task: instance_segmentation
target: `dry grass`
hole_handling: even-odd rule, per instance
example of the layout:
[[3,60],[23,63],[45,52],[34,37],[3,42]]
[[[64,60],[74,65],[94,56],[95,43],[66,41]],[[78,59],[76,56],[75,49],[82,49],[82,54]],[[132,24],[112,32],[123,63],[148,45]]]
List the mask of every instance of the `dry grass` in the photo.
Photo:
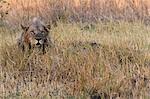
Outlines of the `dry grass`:
[[[126,99],[149,99],[150,85],[150,33],[149,1],[143,0],[91,0],[77,0],[80,2],[76,2],[73,0],[41,0],[18,0],[8,0],[9,3],[4,2],[3,6],[0,5],[0,72],[0,98],[42,98],[47,99],[52,98],[85,99],[89,98],[93,99],[98,98],[106,99],[110,98],[117,99],[115,98]],[[30,23],[30,19],[35,16],[39,16],[47,23],[58,24],[51,29],[50,36],[51,34],[55,46],[47,49],[47,53],[43,55],[36,49],[34,49],[29,52],[22,53],[17,47],[16,40],[21,29],[18,27],[21,23],[26,24]],[[10,29],[11,26],[14,30]]]
[[76,0],[48,0],[36,0],[38,1],[32,0],[5,0],[9,2],[9,5],[4,5],[3,9],[2,10],[0,6],[0,15],[2,11],[4,15],[6,11],[8,14],[2,16],[6,16],[5,17],[4,23],[10,26],[17,27],[21,24],[19,23],[27,24],[33,16],[38,16],[42,17],[45,22],[50,23],[54,23],[59,20],[63,21],[64,22],[86,22],[90,23],[97,22],[104,22],[114,20],[114,21],[123,20],[130,22],[139,21],[146,23],[144,24],[149,24],[150,22],[150,2],[147,0]]
[[121,99],[125,99],[129,98],[133,99],[138,98],[146,99],[150,98],[149,94],[150,78],[150,53],[150,30],[149,26],[146,26],[141,23],[134,23],[120,22],[118,23],[112,22],[97,24],[88,25],[86,24],[66,24],[60,22],[57,27],[52,27],[51,33],[55,46],[49,49],[45,55],[41,55],[36,49],[31,52],[22,53],[16,46],[16,37],[19,33],[12,33],[12,31],[5,28],[1,27],[0,31],[1,33],[1,51],[0,60],[1,58],[0,75],[0,98],[42,98],[46,99],[53,98],[65,98],[70,99],[79,98],[83,99],[95,97],[100,97],[106,99],[111,97],[115,98],[120,97]]

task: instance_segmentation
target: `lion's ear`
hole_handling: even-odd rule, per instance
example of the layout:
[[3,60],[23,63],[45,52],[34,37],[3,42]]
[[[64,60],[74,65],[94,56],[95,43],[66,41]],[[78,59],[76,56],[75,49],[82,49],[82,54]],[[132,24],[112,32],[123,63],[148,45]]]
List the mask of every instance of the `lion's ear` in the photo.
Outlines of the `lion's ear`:
[[44,27],[45,31],[49,32],[51,28],[51,25],[44,25]]
[[21,24],[21,28],[26,31],[27,31],[29,27],[25,26]]

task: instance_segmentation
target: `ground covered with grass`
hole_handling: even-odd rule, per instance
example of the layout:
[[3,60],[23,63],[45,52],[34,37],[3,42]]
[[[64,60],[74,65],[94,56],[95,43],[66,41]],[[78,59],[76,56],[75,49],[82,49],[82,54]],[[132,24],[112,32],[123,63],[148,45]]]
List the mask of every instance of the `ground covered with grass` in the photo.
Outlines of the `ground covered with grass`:
[[145,99],[149,99],[150,97],[150,54],[150,27],[146,26],[141,23],[114,22],[110,22],[93,24],[84,23],[84,24],[77,23],[69,24],[65,24],[60,22],[57,27],[52,27],[49,35],[51,36],[54,46],[47,49],[47,53],[43,55],[35,49],[31,52],[27,52],[23,53],[17,47],[16,40],[18,36],[19,32],[9,30],[5,27],[0,27],[0,53],[1,51],[0,58],[1,62],[0,67],[0,98],[41,98],[45,99],[54,98],[77,99],[107,99],[111,98],[116,99],[136,99],[140,98]]

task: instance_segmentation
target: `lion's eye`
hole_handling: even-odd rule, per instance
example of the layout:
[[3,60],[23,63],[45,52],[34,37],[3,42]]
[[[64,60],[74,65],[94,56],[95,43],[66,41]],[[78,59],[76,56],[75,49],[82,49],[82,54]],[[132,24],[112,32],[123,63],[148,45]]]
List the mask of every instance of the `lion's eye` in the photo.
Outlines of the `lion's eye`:
[[46,31],[41,31],[42,34],[46,33],[44,32]]
[[31,34],[35,34],[34,31],[31,31]]

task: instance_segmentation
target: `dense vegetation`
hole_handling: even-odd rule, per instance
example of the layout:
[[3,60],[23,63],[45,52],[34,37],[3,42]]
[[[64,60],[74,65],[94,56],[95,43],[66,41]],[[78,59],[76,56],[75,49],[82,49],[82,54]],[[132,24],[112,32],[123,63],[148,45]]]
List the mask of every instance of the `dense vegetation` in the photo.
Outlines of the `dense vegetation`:
[[[103,9],[104,14],[96,14],[99,10],[97,11],[96,9],[90,8],[91,14],[89,15],[93,16],[97,15],[96,20],[84,13],[87,7],[82,7],[82,12],[77,13],[78,19],[72,16],[76,13],[71,13],[72,11],[65,10],[61,9],[66,6],[64,1],[62,6],[57,7],[62,3],[58,2],[54,6],[47,5],[47,7],[51,7],[58,8],[56,15],[45,17],[49,10],[42,10],[44,14],[38,13],[37,15],[42,17],[44,21],[49,22],[53,19],[52,16],[58,16],[59,12],[59,18],[54,21],[53,25],[49,34],[51,36],[54,46],[50,48],[47,48],[47,53],[43,55],[35,49],[32,50],[32,52],[28,52],[22,53],[18,48],[16,42],[21,30],[18,26],[22,23],[21,19],[26,25],[32,16],[30,11],[36,11],[32,9],[21,10],[25,13],[23,14],[21,13],[17,16],[12,17],[13,14],[7,14],[3,20],[4,24],[0,28],[0,89],[0,98],[42,98],[47,99],[52,98],[81,99],[85,99],[89,98],[94,99],[107,99],[111,98],[115,99],[119,98],[124,99],[149,99],[150,85],[150,32],[149,19],[148,15],[141,15],[137,20],[137,17],[127,13],[126,11],[132,11],[130,10],[123,10],[122,14],[126,12],[121,19],[115,19],[119,14],[113,11],[119,11],[115,10],[112,11],[113,5],[105,11],[107,9]],[[30,12],[28,17],[19,16],[20,14],[24,15],[28,12]],[[109,15],[103,19],[98,20],[100,17]],[[79,6],[75,11],[81,10],[81,7]],[[131,15],[130,19],[127,15]],[[70,20],[71,17],[75,20]],[[144,12],[146,10],[140,9]],[[55,21],[57,24],[55,27]],[[92,6],[95,7],[100,7],[98,6]],[[72,7],[68,5],[67,7]],[[12,13],[11,10],[8,11]],[[86,19],[85,21],[81,19]]]

